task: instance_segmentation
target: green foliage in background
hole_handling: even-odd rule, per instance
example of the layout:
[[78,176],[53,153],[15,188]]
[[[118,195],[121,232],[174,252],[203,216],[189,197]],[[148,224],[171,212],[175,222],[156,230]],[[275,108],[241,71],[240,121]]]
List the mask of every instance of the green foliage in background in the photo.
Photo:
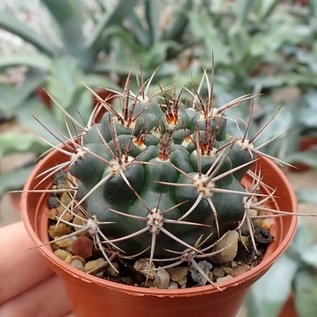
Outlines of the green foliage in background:
[[[157,1],[153,0],[112,1],[94,0],[95,7],[88,7],[85,1],[39,0],[41,12],[47,16],[45,27],[37,30],[26,25],[12,12],[0,12],[0,28],[17,36],[27,44],[25,49],[0,57],[0,68],[4,74],[17,66],[25,67],[25,80],[14,85],[4,82],[0,83],[0,111],[7,117],[15,117],[24,127],[29,127],[34,120],[29,113],[38,114],[46,124],[62,128],[64,118],[52,108],[43,108],[34,91],[39,87],[44,87],[74,116],[79,108],[83,119],[89,111],[85,105],[90,98],[80,82],[85,83],[93,88],[122,86],[122,80],[132,68],[139,69],[145,78],[159,66],[155,79],[165,86],[176,84],[181,85],[189,75],[196,86],[204,68],[210,69],[210,55],[214,52],[216,63],[215,102],[219,105],[244,94],[254,92],[264,94],[256,102],[251,131],[261,128],[279,105],[283,106],[275,121],[261,143],[287,130],[287,138],[283,137],[268,145],[265,151],[289,162],[304,162],[313,167],[317,167],[316,149],[301,154],[298,150],[301,134],[317,135],[316,98],[317,78],[315,74],[317,67],[317,3],[310,0],[305,7],[298,2],[283,0],[239,0],[235,1],[219,0],[212,1],[200,0]],[[247,106],[232,110],[231,116],[247,117]],[[38,144],[30,143],[29,152],[38,151]],[[296,92],[292,98],[287,89]],[[17,151],[16,146],[6,152]],[[40,127],[38,133],[47,133]],[[240,122],[240,129],[244,130],[244,124]]]
[[248,317],[258,316],[259,317],[277,317],[284,304],[293,291],[296,310],[299,317],[309,317],[314,316],[317,309],[317,251],[316,240],[317,236],[314,228],[301,224],[298,229],[294,240],[287,251],[273,266],[267,274],[252,286],[247,298]]

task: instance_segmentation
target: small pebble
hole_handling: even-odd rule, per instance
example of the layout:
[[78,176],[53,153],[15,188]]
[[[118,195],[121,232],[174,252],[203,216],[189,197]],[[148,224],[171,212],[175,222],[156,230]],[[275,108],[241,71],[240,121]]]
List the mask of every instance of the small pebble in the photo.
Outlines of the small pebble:
[[168,287],[168,289],[178,289],[179,287],[178,288],[178,283],[172,281]]
[[225,267],[225,266],[222,268],[223,270],[226,274],[227,275],[231,275],[231,274],[233,270],[231,267]]
[[60,206],[59,208],[55,208],[47,210],[47,214],[49,219],[53,220],[57,220],[62,219],[66,221],[71,221],[73,217],[71,213],[70,212],[65,210],[64,208],[60,209]]
[[251,249],[253,250],[248,251],[248,250],[244,248],[239,250],[235,259],[240,262],[245,263],[249,265],[253,262],[254,256],[256,255],[255,250]]
[[209,276],[213,267],[213,265],[209,262],[204,260],[199,262],[198,263],[198,264],[201,270],[204,272],[205,276],[201,274],[195,266],[193,264],[190,268],[189,271],[194,282],[201,286],[207,285],[206,284],[208,280],[207,277],[209,278]]
[[69,189],[69,185],[66,181],[65,183],[60,183],[57,185],[57,189],[60,190],[65,190]]
[[214,267],[216,268],[213,268],[212,272],[216,279],[217,278],[225,276],[225,273],[223,269],[219,267]]
[[46,210],[46,213],[49,219],[54,220],[58,219],[57,218],[56,215],[57,217],[57,211],[54,207],[53,209],[50,209]]
[[238,276],[250,270],[249,266],[245,265],[241,265],[243,266],[238,266],[237,268],[233,269],[231,275],[234,277]]
[[135,285],[135,283],[132,277],[128,276],[124,277],[118,277],[116,281],[117,281],[124,284],[129,285],[133,285],[131,286]]
[[56,224],[49,226],[48,232],[50,237],[54,239],[62,236],[70,234],[72,232],[71,228],[67,225],[63,223],[59,223],[59,224],[56,225]]
[[232,276],[230,275],[226,275],[226,276],[218,278],[216,281],[217,283],[220,282],[228,281],[228,280],[232,279]]
[[272,226],[274,223],[274,222],[273,218],[265,218],[264,220],[263,218],[260,224],[260,227],[265,228],[263,229],[269,230]]
[[218,250],[224,249],[223,250],[215,255],[215,256],[220,263],[227,263],[233,260],[237,254],[238,248],[239,235],[237,231],[227,231],[227,232],[221,240],[216,244],[215,248],[216,252]]
[[84,271],[91,274],[94,274],[107,266],[108,264],[104,258],[99,258],[96,260],[89,261],[85,264]]
[[255,228],[254,235],[255,240],[259,243],[266,244],[267,244],[271,243],[274,239],[274,238],[269,232],[269,231],[261,227],[256,226]]
[[60,203],[58,198],[54,196],[50,196],[52,197],[49,197],[48,202],[48,207],[51,209],[56,208],[60,206]]
[[91,273],[89,274],[94,274],[94,276],[101,278],[105,279],[103,278],[105,278],[104,273],[102,270],[96,273]]
[[76,240],[75,239],[71,245],[71,252],[75,255],[77,255],[85,259],[86,259],[92,256],[93,252],[93,241],[87,237],[83,236],[79,236]]
[[67,174],[62,170],[61,170],[54,173],[53,178],[53,185],[57,185],[63,183],[65,183],[67,180]]
[[240,241],[238,242],[242,242],[241,243],[244,247],[248,247],[252,244],[251,243],[249,236],[247,236],[241,235],[240,237]]
[[84,271],[85,264],[86,264],[84,259],[82,257],[76,256],[75,257],[74,255],[67,258],[66,258],[65,262],[78,269]]
[[61,197],[60,199],[61,205],[63,205],[67,207],[69,206],[69,205],[72,201],[72,200],[68,193],[66,192],[64,192]]
[[154,279],[154,284],[153,282],[154,287],[161,289],[166,289],[169,287],[170,283],[170,276],[166,270],[162,268],[159,268],[156,273]]
[[118,262],[112,262],[112,266],[110,265],[109,264],[106,268],[106,272],[108,276],[115,278],[119,276],[119,270],[120,266],[119,266]]
[[147,279],[145,282],[144,287],[150,288],[154,288],[154,280],[152,279]]
[[[54,242],[60,247],[58,248],[66,249],[70,247],[76,238],[77,237],[71,236],[73,237],[65,237],[65,239],[58,241]],[[70,250],[70,251],[72,254],[74,253]]]
[[50,194],[53,196],[58,196],[59,193],[55,190],[57,190],[57,186],[55,185],[53,185],[51,189],[53,192]]
[[253,209],[248,209],[248,216],[250,217],[254,217],[258,215],[258,211]]
[[69,257],[73,255],[72,254],[62,249],[57,249],[58,250],[54,251],[54,254],[59,258],[64,261]]
[[248,236],[249,234],[249,228],[246,222],[243,222],[242,226],[240,227],[240,231],[241,235]]
[[134,263],[134,266],[133,266],[136,271],[141,273],[146,277],[150,279],[154,279],[156,272],[154,262],[150,263],[150,260],[146,258],[141,258]]
[[172,281],[176,282],[181,285],[185,283],[186,285],[187,281],[188,267],[175,267],[167,269],[168,272]]
[[85,221],[82,219],[86,219],[85,215],[81,212],[77,212],[79,213],[75,216],[74,217],[72,223],[73,221],[73,224],[81,226],[85,225]]

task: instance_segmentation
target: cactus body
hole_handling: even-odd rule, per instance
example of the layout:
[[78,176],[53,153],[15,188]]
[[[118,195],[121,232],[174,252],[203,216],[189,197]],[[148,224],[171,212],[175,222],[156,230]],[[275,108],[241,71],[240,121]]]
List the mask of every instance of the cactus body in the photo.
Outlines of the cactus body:
[[226,120],[224,116],[213,116],[213,108],[211,104],[187,107],[179,100],[167,97],[164,92],[165,105],[154,100],[128,96],[126,92],[116,99],[117,105],[111,106],[111,111],[106,112],[100,123],[94,125],[79,139],[84,154],[70,167],[70,172],[78,181],[79,190],[77,200],[81,202],[89,215],[96,216],[99,222],[108,222],[100,227],[108,242],[109,247],[117,246],[128,256],[139,254],[163,259],[171,255],[171,250],[179,253],[189,249],[196,250],[197,241],[204,241],[204,245],[215,240],[228,230],[236,227],[245,214],[244,197],[245,189],[241,186],[240,181],[252,164],[240,169],[241,165],[252,161],[252,156],[247,152],[242,152],[237,144],[230,144],[226,130]]

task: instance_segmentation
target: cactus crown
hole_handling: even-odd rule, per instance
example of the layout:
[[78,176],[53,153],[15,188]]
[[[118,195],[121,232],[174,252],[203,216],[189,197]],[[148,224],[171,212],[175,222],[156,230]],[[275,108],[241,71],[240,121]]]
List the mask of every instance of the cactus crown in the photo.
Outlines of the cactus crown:
[[[131,91],[132,75],[128,76],[123,93],[115,92],[113,100],[104,100],[91,90],[99,102],[99,106],[95,108],[87,125],[83,126],[67,114],[76,130],[76,134],[71,137],[55,136],[64,143],[56,149],[66,154],[67,160],[47,171],[42,175],[46,180],[59,170],[67,170],[72,177],[72,185],[68,192],[73,201],[64,208],[67,212],[78,215],[79,210],[85,215],[73,234],[88,231],[108,263],[112,265],[113,254],[119,257],[130,259],[147,258],[151,264],[157,262],[168,267],[174,266],[186,261],[197,267],[197,259],[206,259],[224,250],[216,247],[229,231],[236,230],[246,223],[251,233],[253,226],[249,211],[265,209],[262,205],[272,197],[274,192],[267,188],[268,195],[261,194],[259,190],[262,185],[260,172],[252,168],[260,152],[262,145],[257,146],[253,144],[264,131],[266,126],[253,137],[248,136],[250,122],[245,122],[245,132],[239,137],[229,136],[226,130],[228,119],[226,110],[251,100],[250,118],[256,95],[244,95],[219,108],[214,107],[213,92],[213,81],[205,72],[199,87],[184,88],[178,93],[173,89],[165,89],[159,86],[156,94],[149,96],[148,92],[153,76],[141,85],[136,92]],[[95,123],[94,119],[99,111],[105,111],[100,123]],[[242,186],[241,181],[247,173],[252,180],[249,184]],[[75,226],[61,216],[58,221]],[[207,97],[203,97],[201,90],[206,87]]]

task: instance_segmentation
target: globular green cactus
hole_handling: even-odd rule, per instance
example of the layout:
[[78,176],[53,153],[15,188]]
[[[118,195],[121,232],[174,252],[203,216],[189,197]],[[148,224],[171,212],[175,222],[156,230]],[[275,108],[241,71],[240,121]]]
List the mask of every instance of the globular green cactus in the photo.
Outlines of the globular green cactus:
[[[131,90],[131,74],[128,78],[123,92],[115,94],[111,104],[92,91],[99,103],[87,126],[83,127],[75,139],[68,140],[60,150],[69,157],[69,161],[64,162],[55,169],[67,168],[73,177],[77,186],[75,200],[72,210],[79,208],[85,211],[88,220],[84,229],[89,231],[110,264],[109,255],[112,251],[129,258],[147,257],[152,261],[171,261],[174,257],[179,264],[179,254],[184,258],[207,257],[213,252],[214,242],[220,240],[228,230],[234,230],[245,220],[247,210],[252,207],[252,199],[260,200],[260,194],[241,185],[241,180],[250,170],[260,150],[252,143],[266,128],[248,140],[249,121],[246,125],[245,133],[240,137],[229,136],[226,130],[228,118],[225,111],[251,99],[253,108],[254,95],[246,95],[236,99],[221,107],[214,107],[212,87],[206,72],[198,89],[182,89],[179,94],[160,87],[160,93],[150,97],[146,94],[152,78],[139,87],[135,95]],[[94,115],[101,110],[106,111],[100,122],[94,124]],[[200,91],[204,83],[207,85],[207,96],[203,97]]]

